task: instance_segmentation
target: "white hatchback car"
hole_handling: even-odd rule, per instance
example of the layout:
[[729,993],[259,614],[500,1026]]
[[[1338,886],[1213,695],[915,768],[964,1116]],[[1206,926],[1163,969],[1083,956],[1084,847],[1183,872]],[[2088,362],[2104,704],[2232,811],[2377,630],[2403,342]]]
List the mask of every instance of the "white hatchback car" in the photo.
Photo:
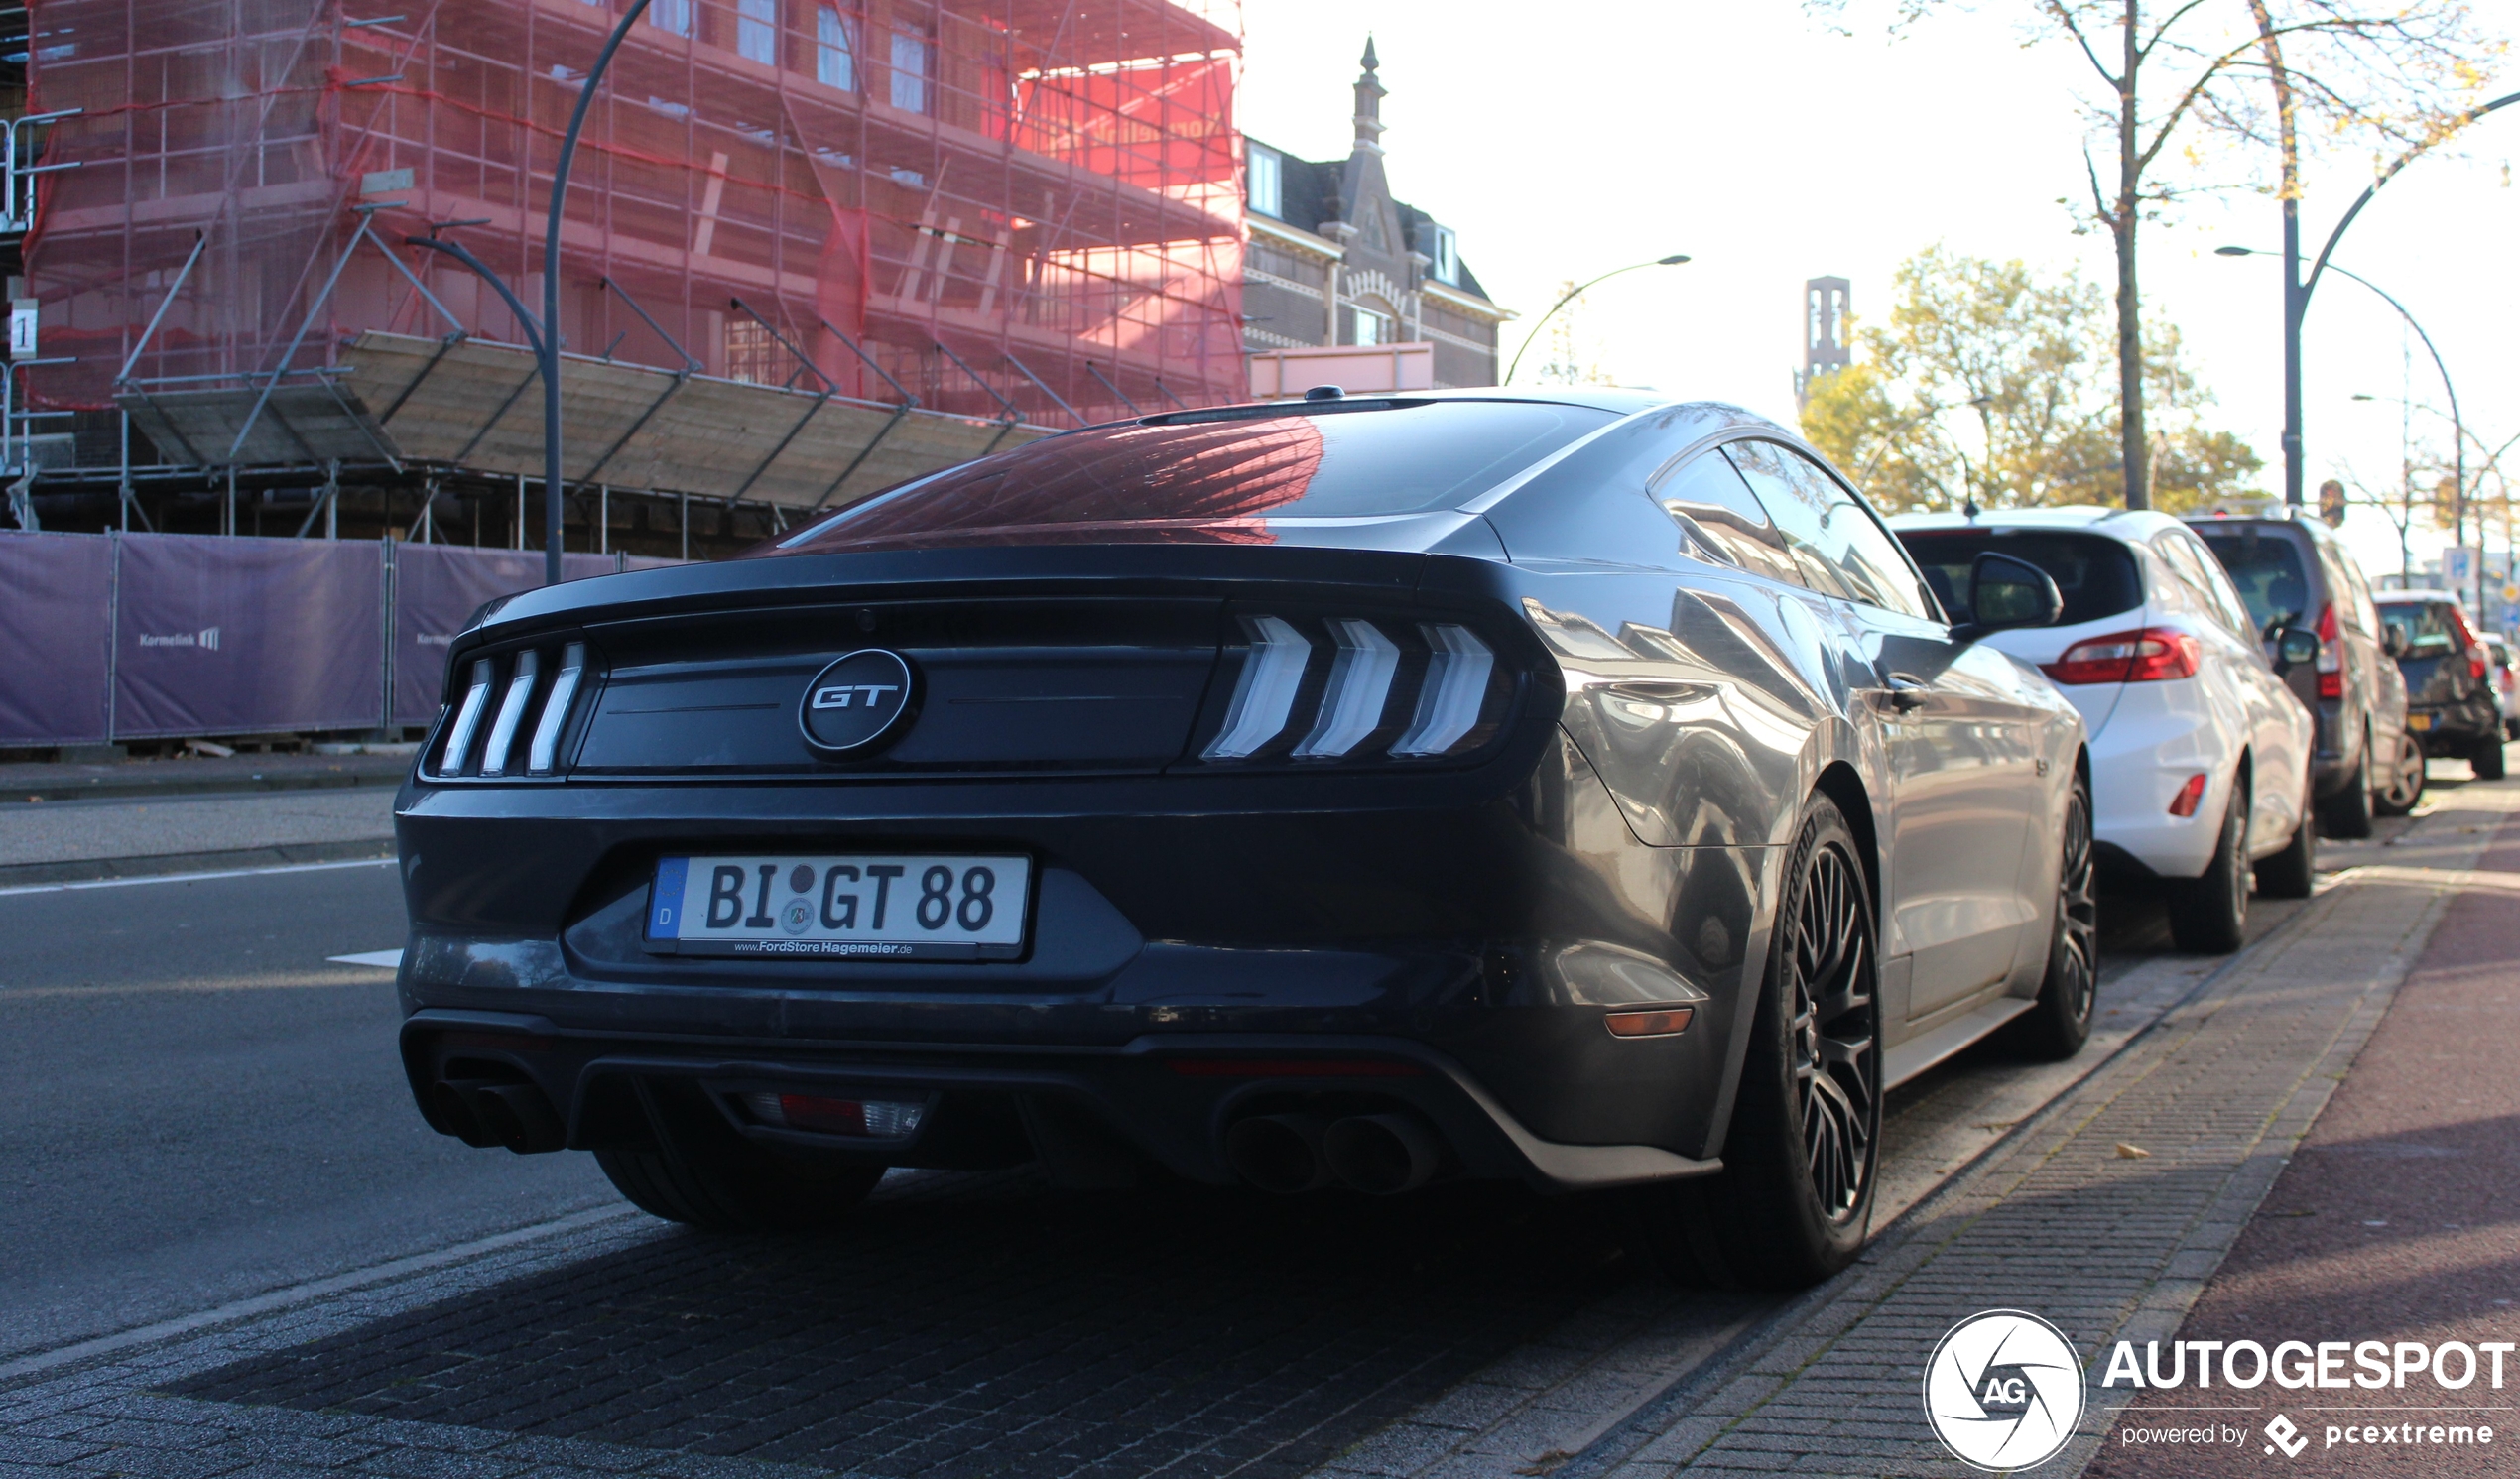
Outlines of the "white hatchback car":
[[1970,610],[1969,571],[1975,555],[1990,551],[2018,556],[2051,574],[2065,599],[2056,625],[1998,632],[1984,641],[2041,669],[2080,710],[2088,732],[2096,846],[2103,861],[2162,879],[2175,940],[2181,949],[2224,953],[2241,945],[2252,866],[2257,889],[2271,897],[2306,898],[2313,885],[2316,828],[2310,803],[2313,719],[2276,665],[2316,660],[2315,633],[2259,633],[2218,560],[2186,525],[2160,513],[2080,507],[1957,516],[1910,516],[1890,521],[1947,609],[1962,621]]

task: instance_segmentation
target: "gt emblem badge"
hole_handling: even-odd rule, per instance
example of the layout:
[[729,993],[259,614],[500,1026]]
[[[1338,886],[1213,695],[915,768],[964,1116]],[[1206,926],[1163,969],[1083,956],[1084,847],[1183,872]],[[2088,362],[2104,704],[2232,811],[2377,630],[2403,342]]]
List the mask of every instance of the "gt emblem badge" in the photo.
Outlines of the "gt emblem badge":
[[915,676],[904,657],[883,649],[866,649],[845,655],[825,667],[808,685],[799,708],[799,722],[808,745],[824,758],[842,758],[865,753],[903,729],[916,712]]

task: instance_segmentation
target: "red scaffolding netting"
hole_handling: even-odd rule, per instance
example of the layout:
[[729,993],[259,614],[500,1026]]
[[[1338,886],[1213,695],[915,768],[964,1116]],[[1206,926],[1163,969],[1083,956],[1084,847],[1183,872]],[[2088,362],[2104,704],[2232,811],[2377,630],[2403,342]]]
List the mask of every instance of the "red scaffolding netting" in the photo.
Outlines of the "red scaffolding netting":
[[[573,165],[563,234],[560,332],[570,351],[735,379],[894,401],[896,381],[932,409],[997,418],[1010,403],[1044,426],[1162,408],[1241,399],[1239,139],[1232,120],[1240,0],[653,0],[604,77]],[[77,360],[27,372],[41,402],[102,408],[155,313],[166,316],[128,374],[144,386],[211,386],[327,364],[364,328],[441,336],[450,327],[371,245],[349,249],[363,209],[375,207],[375,231],[473,336],[522,343],[522,328],[494,291],[461,265],[404,241],[440,222],[540,311],[543,237],[553,170],[579,89],[624,0],[36,0],[35,107],[84,110],[56,127],[46,162],[80,164],[48,176],[27,271],[43,311],[44,353]],[[170,298],[197,240],[201,258]]]

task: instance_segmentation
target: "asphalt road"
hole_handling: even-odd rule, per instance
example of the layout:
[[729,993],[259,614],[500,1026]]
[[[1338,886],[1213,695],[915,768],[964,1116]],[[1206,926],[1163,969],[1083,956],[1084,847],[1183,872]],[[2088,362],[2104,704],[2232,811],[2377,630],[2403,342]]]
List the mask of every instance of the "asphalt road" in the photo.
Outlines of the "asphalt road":
[[376,864],[195,881],[142,880],[109,887],[0,895],[0,1359],[203,1309],[269,1290],[479,1237],[613,1199],[589,1157],[481,1154],[430,1132],[411,1105],[393,1049],[397,1013],[390,971],[327,963],[326,956],[399,947],[405,927],[393,867]]
[[[199,880],[140,880],[103,887],[0,894],[0,1360],[225,1304],[240,1298],[617,1201],[588,1156],[520,1157],[471,1150],[428,1131],[410,1104],[393,1048],[397,1013],[389,970],[329,963],[328,956],[396,948],[405,927],[391,866],[365,864]],[[1903,1088],[1889,1100],[1885,1143],[1896,1153],[2018,1087],[2024,1066],[1982,1047]],[[2157,904],[2129,896],[2104,903],[2104,1006],[2113,980],[2169,948]],[[2272,928],[2299,907],[2259,900],[2250,933]],[[2378,840],[2329,853],[2331,865],[2376,859]]]

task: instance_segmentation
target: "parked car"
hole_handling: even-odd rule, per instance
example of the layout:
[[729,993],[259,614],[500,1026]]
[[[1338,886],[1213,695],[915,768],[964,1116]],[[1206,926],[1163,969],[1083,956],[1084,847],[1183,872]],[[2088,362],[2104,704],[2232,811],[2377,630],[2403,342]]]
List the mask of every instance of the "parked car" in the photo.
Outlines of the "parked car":
[[395,805],[412,936],[401,970],[403,1060],[428,1123],[476,1146],[589,1150],[626,1197],[657,1215],[718,1230],[812,1227],[845,1215],[889,1167],[1040,1166],[1061,1183],[1108,1184],[1151,1167],[1197,1183],[1399,1192],[1451,1176],[1639,1190],[1650,1248],[1723,1278],[1793,1286],[1844,1267],[1867,1236],[1883,1091],[2000,1028],[2035,1052],[2071,1054],[2087,1034],[2096,973],[2083,721],[2046,678],[1980,638],[2057,614],[2054,583],[1999,554],[1970,561],[1974,619],[1953,625],[1874,513],[1792,433],[1740,410],[1638,393],[1573,390],[1320,400],[1171,413],[1059,434],[881,493],[738,559],[570,581],[497,603],[453,642],[443,710]]
[[2495,686],[2503,717],[2503,734],[2506,741],[2520,740],[2520,659],[2515,657],[2510,647],[2498,640],[2488,640],[2489,675]]
[[2407,636],[2397,660],[2409,696],[2408,725],[2428,756],[2468,760],[2478,779],[2500,779],[2505,775],[2502,704],[2489,678],[2490,653],[2455,593],[2417,589],[2382,593],[2376,602],[2382,622],[2397,625]]
[[[2118,872],[2161,879],[2175,941],[2184,950],[2226,953],[2241,945],[2253,867],[2257,889],[2273,897],[2306,898],[2314,884],[2316,832],[2310,805],[2313,721],[2266,654],[2260,632],[2222,568],[2192,529],[2165,514],[2095,508],[2068,508],[1963,516],[1910,516],[1893,525],[1948,606],[1969,609],[1972,564],[1990,552],[2015,555],[2056,578],[2065,606],[2058,624],[1999,633],[1989,642],[2046,673],[2081,711],[2090,737],[2096,849]],[[2276,644],[2286,663],[2306,666],[2316,659],[2316,635],[2288,626]]]
[[2375,799],[2401,785],[2399,771],[2423,765],[2421,750],[2406,739],[2406,686],[2386,651],[2368,583],[2356,560],[2326,524],[2313,517],[2269,518],[2216,516],[2189,520],[2230,578],[2254,623],[2270,644],[2285,626],[2312,629],[2321,643],[2316,663],[2290,669],[2285,678],[2316,719],[2315,792],[2324,828],[2331,837],[2360,838],[2371,835]]

